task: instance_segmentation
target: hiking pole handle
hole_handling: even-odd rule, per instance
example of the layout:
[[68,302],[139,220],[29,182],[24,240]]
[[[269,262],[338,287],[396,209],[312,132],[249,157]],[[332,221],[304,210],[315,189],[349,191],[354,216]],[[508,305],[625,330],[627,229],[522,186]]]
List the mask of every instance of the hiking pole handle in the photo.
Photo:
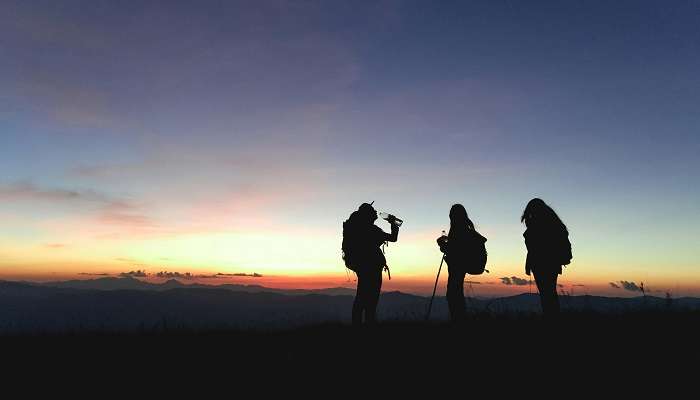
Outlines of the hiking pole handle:
[[437,286],[442,266],[445,258],[444,254],[443,253],[438,271],[435,283],[434,288],[429,304],[428,310],[425,318],[425,322],[429,320],[432,306],[433,300],[435,296]]

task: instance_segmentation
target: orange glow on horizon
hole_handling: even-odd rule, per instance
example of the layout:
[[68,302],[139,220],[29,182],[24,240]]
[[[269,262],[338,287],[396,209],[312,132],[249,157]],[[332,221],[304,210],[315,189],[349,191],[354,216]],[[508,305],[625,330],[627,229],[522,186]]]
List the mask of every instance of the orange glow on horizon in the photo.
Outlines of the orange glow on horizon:
[[[333,274],[297,275],[228,276],[211,277],[215,272],[198,271],[189,278],[177,277],[156,277],[159,271],[178,273],[174,270],[146,270],[147,276],[135,278],[144,281],[154,283],[162,283],[170,279],[175,279],[186,285],[195,283],[215,286],[226,284],[254,285],[277,289],[320,289],[341,287],[355,289],[356,279],[351,271]],[[499,276],[490,273],[485,275],[468,277],[465,281],[465,296],[487,297],[516,295],[522,293],[538,293],[534,280],[525,285],[504,285]],[[78,279],[82,280],[112,277],[120,277],[120,272],[97,272],[93,273],[60,271],[48,273],[39,270],[21,271],[13,271],[3,268],[0,274],[0,279],[4,280],[46,282]],[[622,297],[637,296],[642,294],[613,288],[608,281],[576,281],[569,279],[565,275],[559,278],[560,292],[577,295],[587,294]],[[392,271],[391,281],[384,273],[382,292],[397,291],[426,296],[432,293],[435,277],[427,275],[398,276]],[[668,284],[645,282],[649,294],[662,297],[668,291],[677,296],[695,294],[700,287],[687,285]],[[447,278],[447,269],[442,270],[438,284],[437,296],[444,295]],[[529,279],[524,274],[518,278]]]

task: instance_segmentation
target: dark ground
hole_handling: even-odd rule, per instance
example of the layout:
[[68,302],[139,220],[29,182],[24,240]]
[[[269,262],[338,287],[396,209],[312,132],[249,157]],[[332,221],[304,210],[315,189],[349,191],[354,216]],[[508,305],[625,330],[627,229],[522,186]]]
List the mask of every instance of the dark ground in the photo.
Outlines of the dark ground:
[[497,316],[490,314],[472,314],[463,326],[452,326],[444,323],[390,322],[371,328],[356,329],[342,324],[320,325],[283,331],[239,331],[219,330],[197,331],[182,328],[124,334],[91,333],[9,336],[0,337],[4,364],[37,372],[70,372],[77,375],[120,371],[137,376],[167,376],[171,374],[236,373],[240,371],[282,372],[286,374],[319,371],[342,374],[336,371],[424,371],[436,372],[452,370],[464,371],[465,379],[490,379],[515,376],[532,378],[553,373],[590,380],[614,379],[618,374],[633,372],[640,377],[650,374],[660,380],[662,375],[681,378],[686,373],[695,373],[700,361],[700,312],[637,312],[617,315],[582,313],[563,313],[558,321],[546,321],[536,314]]

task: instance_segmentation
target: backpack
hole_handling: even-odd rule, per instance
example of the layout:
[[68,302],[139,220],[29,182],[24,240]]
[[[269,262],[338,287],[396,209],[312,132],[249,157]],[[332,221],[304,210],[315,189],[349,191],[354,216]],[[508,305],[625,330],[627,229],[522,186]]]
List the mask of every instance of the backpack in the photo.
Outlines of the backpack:
[[357,231],[353,225],[353,221],[357,211],[354,211],[347,220],[343,222],[343,235],[341,248],[342,252],[342,258],[346,267],[352,271],[357,272],[355,268],[356,264],[355,264],[357,253],[358,242]]
[[572,259],[572,251],[571,244],[567,235],[563,240],[561,246],[560,252],[561,260],[560,258],[561,265],[569,265]]
[[474,239],[474,247],[470,253],[472,258],[468,264],[467,262],[467,268],[466,272],[471,275],[478,275],[482,274],[485,270],[486,265],[487,261],[487,251],[485,246],[486,238],[485,238],[477,233]]

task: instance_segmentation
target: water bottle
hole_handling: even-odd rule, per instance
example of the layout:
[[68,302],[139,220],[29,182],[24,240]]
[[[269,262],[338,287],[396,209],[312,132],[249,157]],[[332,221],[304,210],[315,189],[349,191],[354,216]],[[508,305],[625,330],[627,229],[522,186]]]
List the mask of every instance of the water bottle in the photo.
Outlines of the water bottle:
[[[381,218],[391,223],[390,218],[392,215],[386,212],[379,212],[378,215]],[[394,220],[393,219],[393,224],[399,227],[402,225],[403,221],[397,217],[393,216]]]
[[438,246],[440,247],[441,251],[444,251],[444,246],[447,244],[448,240],[448,236],[445,231],[446,230],[442,230],[442,234],[437,240]]

